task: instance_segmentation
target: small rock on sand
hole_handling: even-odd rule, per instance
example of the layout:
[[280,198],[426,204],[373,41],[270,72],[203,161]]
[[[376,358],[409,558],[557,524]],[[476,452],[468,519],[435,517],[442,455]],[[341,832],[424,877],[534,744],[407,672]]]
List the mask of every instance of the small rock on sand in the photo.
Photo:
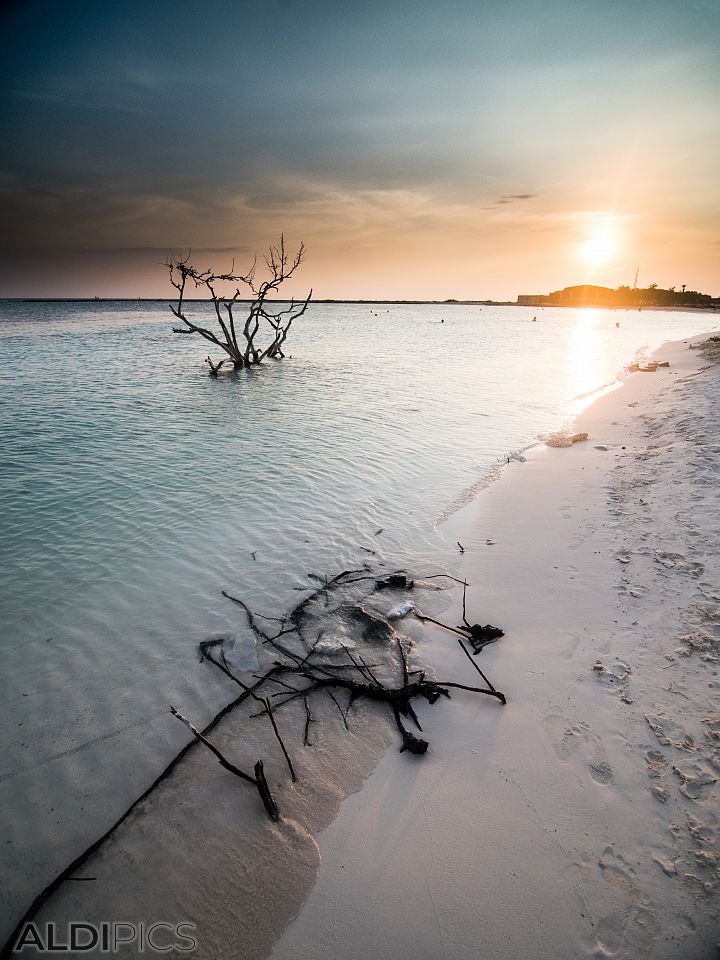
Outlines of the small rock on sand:
[[656,855],[653,859],[660,867],[667,876],[674,878],[678,876],[677,866],[671,861],[662,859]]
[[556,434],[552,435],[546,440],[546,444],[551,447],[560,448],[572,446],[575,443],[584,441],[588,439],[588,435],[587,432],[582,432],[571,435],[563,434]]

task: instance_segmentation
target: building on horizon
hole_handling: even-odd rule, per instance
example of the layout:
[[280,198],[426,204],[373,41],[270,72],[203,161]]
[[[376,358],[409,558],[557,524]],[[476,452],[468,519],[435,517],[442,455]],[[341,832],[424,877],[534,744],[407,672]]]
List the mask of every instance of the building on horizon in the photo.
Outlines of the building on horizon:
[[517,304],[531,306],[608,306],[613,305],[615,298],[615,291],[608,287],[586,284],[567,287],[561,290],[553,292],[548,295],[540,295],[522,294],[517,296]]
[[614,289],[598,285],[582,284],[567,287],[548,295],[532,294],[521,294],[517,296],[517,305],[532,306],[560,306],[634,308],[643,307],[683,307],[715,309],[720,303],[720,299],[692,290],[688,290],[684,287],[679,291],[674,288],[664,289],[652,284],[646,288],[623,286]]
[[548,299],[547,295],[542,295],[538,294],[534,295],[528,294],[522,294],[517,296],[517,305],[534,306],[538,306],[545,305]]

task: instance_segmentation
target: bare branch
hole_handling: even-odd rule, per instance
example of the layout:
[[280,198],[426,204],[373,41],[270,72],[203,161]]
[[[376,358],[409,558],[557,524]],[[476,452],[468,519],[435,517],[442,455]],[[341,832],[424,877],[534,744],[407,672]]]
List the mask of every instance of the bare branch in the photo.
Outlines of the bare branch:
[[[313,290],[300,305],[293,298],[287,306],[274,310],[268,306],[268,297],[276,293],[284,282],[291,278],[305,258],[305,246],[301,243],[294,257],[289,256],[283,234],[278,245],[271,245],[265,259],[268,278],[259,283],[256,279],[257,255],[248,271],[243,274],[236,273],[234,259],[230,271],[217,273],[209,269],[199,270],[190,261],[190,251],[183,258],[170,258],[166,261],[170,282],[177,292],[176,302],[170,305],[170,311],[186,326],[173,328],[173,332],[196,334],[220,348],[228,357],[216,365],[208,358],[211,376],[216,377],[222,363],[229,360],[236,369],[259,364],[266,358],[280,359],[285,356],[282,348],[294,321],[306,312]],[[184,308],[188,282],[206,292],[220,334],[189,319]],[[242,296],[242,287],[246,287],[251,296],[247,315],[241,326],[237,324],[234,311]],[[262,346],[255,342],[262,329],[270,328],[271,339]],[[233,293],[223,294],[221,287],[229,285],[235,288]]]
[[222,766],[230,772],[256,787],[259,793],[270,819],[276,823],[279,819],[279,811],[270,791],[264,775],[262,760],[258,760],[254,767],[255,777],[251,776],[230,762],[191,722],[171,705],[170,709],[173,715],[186,725],[198,741],[207,747],[216,757]]

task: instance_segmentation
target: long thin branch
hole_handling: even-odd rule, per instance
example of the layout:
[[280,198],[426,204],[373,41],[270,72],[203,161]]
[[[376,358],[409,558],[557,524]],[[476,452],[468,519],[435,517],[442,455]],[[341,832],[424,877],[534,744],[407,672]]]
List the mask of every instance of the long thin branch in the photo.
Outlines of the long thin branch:
[[297,778],[293,766],[291,759],[283,741],[276,723],[272,708],[268,699],[267,698],[263,700],[268,717],[269,717],[276,737],[284,755],[293,782],[297,782]]
[[250,783],[256,785],[255,778],[240,769],[229,761],[225,757],[198,729],[173,706],[171,704],[170,709],[172,714],[188,727],[197,740],[207,747],[216,757],[221,765],[230,772]]
[[[98,837],[53,878],[35,897],[0,950],[0,960],[15,956],[14,947],[25,924],[33,919],[64,882],[86,863],[89,859],[118,829],[144,802],[163,781],[167,779],[188,753],[199,742],[194,738],[181,748],[159,773],[153,782],[135,799],[103,834]],[[220,709],[205,727],[202,733],[206,735],[218,725],[220,721],[250,696],[249,691],[243,691],[240,695]],[[268,673],[253,685],[253,690],[259,689],[270,674]]]
[[233,764],[186,718],[171,706],[171,713],[188,727],[197,740],[207,747],[216,757],[221,765],[230,772],[255,786],[261,798],[269,817],[272,821],[277,822],[280,818],[278,807],[269,789],[264,773],[262,760],[258,760],[254,766],[255,777],[249,775]]

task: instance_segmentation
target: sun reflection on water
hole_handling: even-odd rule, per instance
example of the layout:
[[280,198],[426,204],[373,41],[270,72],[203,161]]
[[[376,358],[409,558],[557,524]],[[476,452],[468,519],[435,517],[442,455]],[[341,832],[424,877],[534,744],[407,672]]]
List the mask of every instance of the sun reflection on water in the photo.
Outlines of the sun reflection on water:
[[578,415],[592,403],[597,397],[614,389],[619,385],[618,381],[602,383],[602,371],[607,369],[607,350],[608,311],[597,308],[583,308],[578,310],[576,319],[570,334],[566,362],[567,395],[572,397],[569,404],[569,414],[574,417]]

